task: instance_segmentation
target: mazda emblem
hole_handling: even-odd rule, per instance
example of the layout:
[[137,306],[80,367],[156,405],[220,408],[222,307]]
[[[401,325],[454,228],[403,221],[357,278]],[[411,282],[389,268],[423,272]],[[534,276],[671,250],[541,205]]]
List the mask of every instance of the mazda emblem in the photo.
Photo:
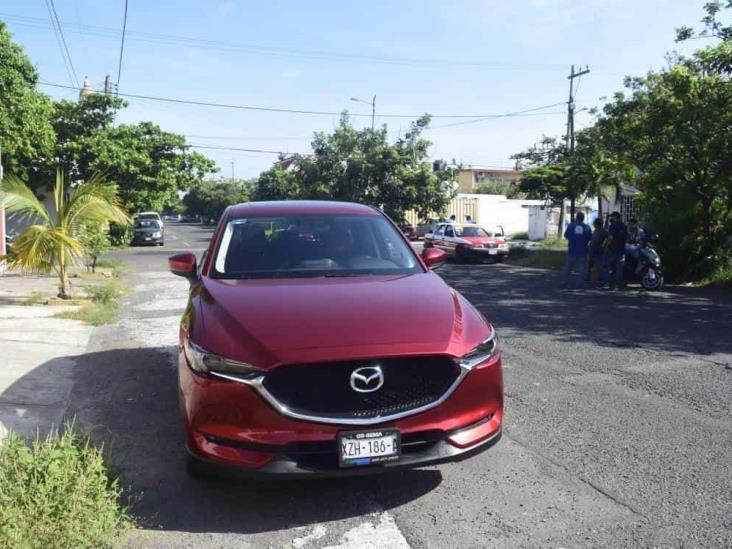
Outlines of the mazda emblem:
[[376,391],[382,387],[384,383],[384,376],[380,366],[370,366],[354,369],[350,376],[350,385],[353,390],[360,393],[368,393]]

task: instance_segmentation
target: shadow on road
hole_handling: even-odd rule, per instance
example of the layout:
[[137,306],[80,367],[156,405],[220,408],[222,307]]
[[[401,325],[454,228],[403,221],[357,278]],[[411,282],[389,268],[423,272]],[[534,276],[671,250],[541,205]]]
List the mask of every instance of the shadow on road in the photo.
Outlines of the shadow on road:
[[659,351],[707,354],[732,352],[732,293],[717,290],[698,288],[670,287],[661,292],[646,292],[636,287],[623,291],[593,290],[560,290],[557,271],[521,268],[503,265],[448,265],[438,272],[452,286],[459,291],[502,329],[509,328],[525,334],[548,334],[557,339],[569,342],[590,342],[601,346],[636,347]]
[[[179,413],[177,393],[177,375],[171,360],[174,348],[117,349],[74,357],[74,385],[66,417],[75,419],[78,429],[90,433],[95,443],[103,443],[111,462],[118,468],[135,516],[144,527],[189,532],[218,532],[259,533],[358,516],[377,510],[374,497],[379,490],[381,506],[397,506],[421,496],[437,487],[443,478],[437,470],[418,470],[382,476],[350,479],[255,482],[242,480],[192,479],[186,473],[184,463],[184,439]],[[51,375],[56,364],[52,361],[34,370],[27,381],[21,379],[2,394],[3,400],[12,401],[15,392],[27,394],[29,381]],[[398,483],[399,490],[391,489]]]

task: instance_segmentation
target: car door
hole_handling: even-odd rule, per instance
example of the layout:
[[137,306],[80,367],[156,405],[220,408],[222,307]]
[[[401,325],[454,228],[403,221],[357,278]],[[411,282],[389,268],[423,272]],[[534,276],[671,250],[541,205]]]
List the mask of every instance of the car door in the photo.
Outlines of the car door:
[[431,233],[431,242],[434,247],[444,250],[444,233],[445,225],[439,225],[433,233]]
[[447,254],[455,255],[455,250],[457,247],[457,239],[455,235],[455,227],[449,224],[444,226],[443,230],[442,243],[442,248]]

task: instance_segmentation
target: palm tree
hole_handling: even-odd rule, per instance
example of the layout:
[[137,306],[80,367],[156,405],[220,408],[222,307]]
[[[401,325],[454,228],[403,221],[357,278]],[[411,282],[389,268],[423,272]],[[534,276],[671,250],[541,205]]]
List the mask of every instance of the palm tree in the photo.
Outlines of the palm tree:
[[59,168],[56,173],[56,179],[53,192],[56,215],[51,214],[24,181],[10,174],[0,184],[0,201],[9,212],[17,213],[23,218],[36,222],[24,230],[13,243],[13,252],[5,257],[8,268],[18,270],[23,273],[36,272],[49,273],[55,271],[59,277],[58,298],[68,299],[70,295],[68,268],[79,260],[83,253],[83,246],[78,237],[83,226],[98,226],[109,221],[124,225],[130,224],[130,219],[119,202],[116,185],[106,182],[99,173],[71,189],[65,187],[63,171]]

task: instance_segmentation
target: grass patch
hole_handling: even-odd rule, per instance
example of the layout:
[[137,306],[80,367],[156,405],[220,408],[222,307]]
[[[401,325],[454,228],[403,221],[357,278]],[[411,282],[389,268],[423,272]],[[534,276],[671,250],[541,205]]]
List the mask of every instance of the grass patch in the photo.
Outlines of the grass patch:
[[119,278],[131,272],[129,266],[120,259],[115,257],[103,259],[97,261],[96,268],[111,269],[112,277]]
[[541,248],[550,248],[555,249],[553,248],[567,249],[567,241],[562,238],[555,238],[553,239],[549,239],[538,241],[536,243],[536,247]]
[[85,290],[91,302],[77,310],[58,313],[55,317],[80,320],[92,325],[97,326],[110,323],[116,319],[119,309],[119,301],[125,294],[128,288],[116,278],[102,284],[86,286]]
[[37,440],[27,445],[16,433],[11,433],[0,445],[0,546],[31,548],[109,547],[134,525],[126,508],[120,504],[121,487],[119,481],[112,475],[100,449],[93,447],[88,438],[74,432],[73,426],[68,425],[62,434],[52,433],[44,440]]
[[506,259],[507,263],[514,265],[529,267],[549,269],[560,269],[564,267],[566,260],[566,252],[562,251],[546,249],[530,249],[523,246],[518,246],[511,249]]
[[510,235],[511,240],[528,240],[528,233],[526,232],[521,232]]
[[44,303],[46,300],[46,298],[42,292],[37,291],[33,291],[24,299],[20,303],[21,305],[28,306],[38,305]]

